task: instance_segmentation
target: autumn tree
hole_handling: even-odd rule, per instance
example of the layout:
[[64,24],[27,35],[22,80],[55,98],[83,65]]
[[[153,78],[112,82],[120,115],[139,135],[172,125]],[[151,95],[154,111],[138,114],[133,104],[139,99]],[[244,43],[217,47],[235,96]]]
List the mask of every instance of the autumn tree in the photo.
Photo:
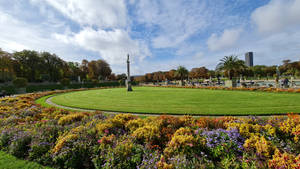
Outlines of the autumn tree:
[[112,71],[109,64],[104,60],[98,60],[96,61],[92,61],[88,63],[88,66],[89,74],[88,74],[91,79],[99,79],[103,80],[107,79],[107,78],[111,73]]

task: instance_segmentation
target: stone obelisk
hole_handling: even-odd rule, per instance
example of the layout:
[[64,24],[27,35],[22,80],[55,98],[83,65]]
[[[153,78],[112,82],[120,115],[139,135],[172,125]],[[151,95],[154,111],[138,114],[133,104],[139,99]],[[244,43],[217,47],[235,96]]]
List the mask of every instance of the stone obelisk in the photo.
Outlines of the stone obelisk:
[[129,54],[127,56],[127,80],[126,84],[127,88],[127,91],[133,91],[131,86],[130,71],[130,67]]

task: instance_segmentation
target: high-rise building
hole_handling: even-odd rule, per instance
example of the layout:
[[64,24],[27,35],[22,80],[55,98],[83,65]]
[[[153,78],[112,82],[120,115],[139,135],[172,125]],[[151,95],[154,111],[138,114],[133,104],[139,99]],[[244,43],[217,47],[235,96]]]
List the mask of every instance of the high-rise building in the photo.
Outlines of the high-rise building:
[[245,55],[245,62],[246,66],[251,67],[253,67],[253,52],[247,52]]

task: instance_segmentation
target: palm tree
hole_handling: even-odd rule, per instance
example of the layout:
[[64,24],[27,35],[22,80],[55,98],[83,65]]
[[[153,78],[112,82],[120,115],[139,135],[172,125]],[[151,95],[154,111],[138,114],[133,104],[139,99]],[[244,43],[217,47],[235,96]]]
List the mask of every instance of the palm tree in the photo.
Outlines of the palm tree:
[[181,66],[179,66],[176,71],[175,74],[176,76],[180,77],[181,81],[181,85],[183,85],[183,79],[188,75],[188,71],[185,67]]
[[232,80],[232,75],[233,77],[234,73],[239,71],[245,68],[246,68],[245,62],[243,60],[239,60],[237,56],[230,55],[232,56],[226,56],[222,59],[219,61],[222,61],[218,64],[216,69],[218,70],[227,72],[228,75],[230,80]]

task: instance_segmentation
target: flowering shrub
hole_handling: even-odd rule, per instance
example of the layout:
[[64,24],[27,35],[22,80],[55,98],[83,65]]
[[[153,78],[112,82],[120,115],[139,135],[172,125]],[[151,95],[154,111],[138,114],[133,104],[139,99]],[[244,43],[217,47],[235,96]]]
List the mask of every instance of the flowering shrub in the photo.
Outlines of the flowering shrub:
[[227,157],[233,156],[237,154],[241,154],[243,149],[244,138],[241,136],[237,129],[228,130],[220,129],[215,129],[217,130],[207,131],[202,131],[201,135],[206,138],[206,144],[210,151],[210,152],[214,158],[218,158]]
[[160,134],[159,129],[157,126],[146,125],[148,126],[144,126],[139,128],[132,133],[132,135],[133,137],[141,142],[148,142],[146,143],[154,142],[154,141],[159,139],[160,138]]
[[178,153],[182,152],[186,153],[188,152],[192,152],[192,150],[197,143],[197,139],[193,136],[192,131],[191,129],[187,128],[181,128],[177,130],[171,140],[168,144],[166,150],[165,148],[164,152],[166,155],[170,155],[174,153]]
[[258,154],[266,157],[270,157],[273,153],[275,149],[271,142],[267,141],[264,137],[265,136],[260,136],[252,135],[249,139],[245,140],[244,147],[248,150],[252,150],[254,152],[258,153]]
[[160,86],[154,85],[150,87],[156,87],[173,88],[193,88],[202,89],[219,90],[230,90],[247,91],[255,91],[272,92],[283,92],[296,93],[300,93],[300,89],[295,89],[291,88],[285,89],[281,88],[269,87],[251,87],[247,88],[243,87],[231,87],[213,86],[176,86],[176,85]]
[[62,117],[58,120],[58,124],[61,125],[69,124],[76,121],[79,121],[84,118],[87,114],[88,113],[73,113],[75,114],[70,114]]
[[[100,112],[75,112],[53,108],[42,107],[34,102],[37,98],[51,94],[82,90],[77,88],[76,90],[56,91],[29,94],[3,98],[0,99],[0,150],[10,153],[18,157],[38,162],[44,165],[49,165],[55,168],[299,168],[300,155],[299,133],[300,135],[300,116],[296,114],[285,116],[275,116],[267,118],[251,117],[226,117],[210,118],[204,117],[196,118],[189,116],[178,117],[170,116],[164,116],[141,118],[128,114],[122,114],[106,116]],[[270,88],[246,88],[241,90],[256,90],[270,92],[277,92],[277,90]],[[278,92],[295,92],[291,90],[278,90]],[[222,89],[211,86],[210,90],[217,90]],[[224,90],[238,90],[233,88],[221,88]]]
[[282,153],[278,150],[276,150],[274,155],[273,156],[273,157],[268,163],[269,168],[273,168],[278,169],[282,168],[295,169],[299,169],[300,167],[300,154],[296,157],[295,155],[286,153]]

